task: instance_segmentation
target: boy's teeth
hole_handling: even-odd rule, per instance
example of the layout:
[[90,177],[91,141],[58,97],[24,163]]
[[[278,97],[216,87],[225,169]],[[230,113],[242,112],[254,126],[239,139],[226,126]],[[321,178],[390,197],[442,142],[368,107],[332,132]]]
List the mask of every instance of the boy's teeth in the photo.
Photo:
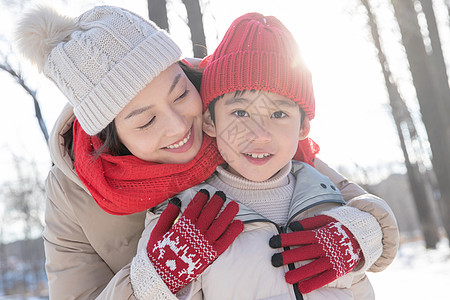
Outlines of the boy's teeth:
[[167,146],[167,148],[172,149],[178,148],[184,145],[189,139],[191,135],[191,131],[189,131],[188,136],[184,139],[178,143],[173,145]]
[[259,159],[268,157],[269,156],[271,155],[268,153],[260,154],[250,153],[246,153],[246,155],[251,157],[254,158],[259,158]]

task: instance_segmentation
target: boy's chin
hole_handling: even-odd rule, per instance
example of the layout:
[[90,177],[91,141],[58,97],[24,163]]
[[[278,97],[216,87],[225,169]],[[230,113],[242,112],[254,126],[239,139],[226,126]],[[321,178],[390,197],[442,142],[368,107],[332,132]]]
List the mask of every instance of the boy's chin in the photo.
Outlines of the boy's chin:
[[241,168],[234,168],[229,164],[228,163],[227,169],[229,172],[242,178],[255,182],[262,182],[268,180],[274,176],[277,172],[273,174],[267,173],[268,174],[263,174],[260,172],[247,172],[249,171]]
[[257,175],[241,176],[251,181],[258,182],[263,182],[271,178],[276,174],[269,175],[271,174],[267,175],[267,174],[263,176],[260,174]]

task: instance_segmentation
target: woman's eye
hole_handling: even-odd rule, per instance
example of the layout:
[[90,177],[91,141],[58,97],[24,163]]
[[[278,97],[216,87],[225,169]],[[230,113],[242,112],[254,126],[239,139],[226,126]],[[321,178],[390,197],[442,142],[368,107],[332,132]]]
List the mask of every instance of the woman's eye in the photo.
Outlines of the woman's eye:
[[153,124],[153,123],[155,119],[155,117],[152,117],[149,122],[148,122],[144,125],[137,128],[140,129],[144,129],[148,127]]
[[246,111],[242,110],[236,110],[238,111],[234,111],[233,114],[238,117],[247,117],[248,115],[248,113]]
[[180,100],[184,98],[188,95],[189,91],[187,88],[183,93],[179,96],[178,97],[175,101]]
[[281,111],[277,111],[273,113],[272,116],[274,118],[283,118],[287,116],[287,114]]

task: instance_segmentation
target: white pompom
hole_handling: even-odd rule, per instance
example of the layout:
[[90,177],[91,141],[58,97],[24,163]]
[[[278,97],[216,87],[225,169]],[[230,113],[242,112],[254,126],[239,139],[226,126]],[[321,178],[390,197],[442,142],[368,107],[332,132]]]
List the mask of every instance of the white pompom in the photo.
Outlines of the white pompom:
[[41,72],[52,49],[60,43],[68,40],[70,36],[77,28],[75,19],[61,15],[51,8],[43,6],[39,6],[23,15],[25,16],[20,20],[16,29],[16,43],[19,50],[22,54],[25,57],[38,67],[38,70]]

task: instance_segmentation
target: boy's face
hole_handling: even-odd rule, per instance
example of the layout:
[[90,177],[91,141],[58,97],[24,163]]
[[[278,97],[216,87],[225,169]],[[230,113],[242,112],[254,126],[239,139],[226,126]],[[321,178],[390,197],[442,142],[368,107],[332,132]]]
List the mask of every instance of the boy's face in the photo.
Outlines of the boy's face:
[[228,164],[230,172],[253,181],[263,181],[269,179],[291,160],[296,152],[299,140],[306,138],[309,132],[309,121],[306,117],[301,126],[301,113],[298,105],[285,97],[274,93],[259,91],[246,91],[238,95],[234,92],[225,95],[215,103],[215,122],[211,121],[209,110],[204,114],[204,131],[209,135],[217,138],[217,143],[220,153]]

